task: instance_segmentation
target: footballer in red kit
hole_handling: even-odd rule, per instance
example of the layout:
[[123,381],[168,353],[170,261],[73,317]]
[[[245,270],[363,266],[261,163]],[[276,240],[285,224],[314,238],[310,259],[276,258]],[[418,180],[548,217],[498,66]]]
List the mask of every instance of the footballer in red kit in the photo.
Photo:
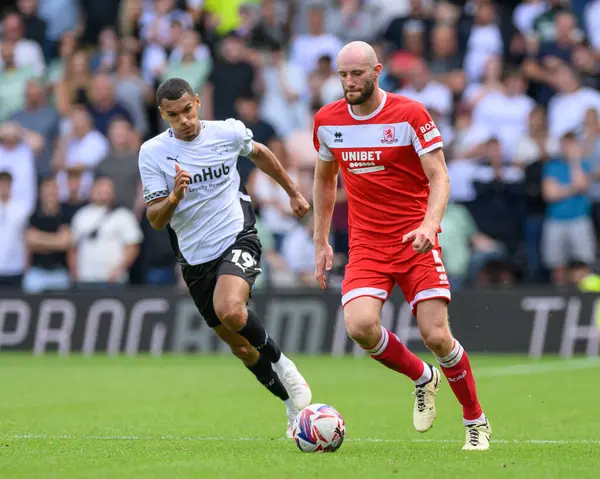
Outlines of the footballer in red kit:
[[338,171],[342,174],[348,199],[348,216],[350,252],[342,288],[342,302],[346,327],[351,338],[382,364],[409,377],[415,384],[414,424],[416,431],[425,432],[431,428],[436,415],[435,402],[441,375],[437,368],[421,360],[403,345],[394,334],[381,326],[381,310],[395,283],[400,287],[415,316],[425,344],[435,356],[463,410],[463,422],[466,429],[466,440],[463,450],[488,450],[491,427],[478,401],[475,382],[467,354],[450,332],[447,309],[451,298],[450,287],[437,237],[447,204],[450,188],[443,150],[442,136],[424,105],[404,97],[382,91],[377,84],[382,67],[371,46],[363,42],[352,42],[344,47],[336,59],[345,97],[322,108],[314,118],[314,145],[319,157],[315,174],[314,193],[315,229],[314,237],[317,257],[316,277],[322,288],[326,287],[325,271],[331,268],[333,252],[328,240],[335,199]]

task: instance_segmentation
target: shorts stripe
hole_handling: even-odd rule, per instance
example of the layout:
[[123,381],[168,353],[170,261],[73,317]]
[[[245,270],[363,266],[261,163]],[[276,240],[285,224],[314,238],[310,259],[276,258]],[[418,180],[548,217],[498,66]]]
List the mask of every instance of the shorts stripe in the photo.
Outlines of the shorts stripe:
[[369,296],[386,301],[388,296],[388,292],[382,289],[369,287],[364,287],[360,288],[357,288],[350,291],[343,295],[342,300],[342,306],[344,306],[350,301],[359,297],[365,296]]
[[416,306],[419,302],[431,299],[438,298],[443,298],[449,301],[451,300],[451,293],[449,289],[443,288],[432,288],[426,290],[420,291],[410,303],[411,310],[414,312]]

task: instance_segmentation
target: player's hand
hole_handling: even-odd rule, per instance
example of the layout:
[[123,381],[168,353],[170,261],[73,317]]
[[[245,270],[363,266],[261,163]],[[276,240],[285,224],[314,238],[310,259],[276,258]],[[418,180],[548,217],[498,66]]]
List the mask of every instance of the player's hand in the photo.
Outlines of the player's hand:
[[315,276],[317,281],[322,289],[326,289],[326,282],[325,271],[330,271],[332,267],[333,257],[333,250],[331,246],[327,243],[317,243],[316,246],[316,269]]
[[182,169],[178,163],[175,163],[175,168],[176,172],[174,189],[173,192],[178,201],[181,201],[184,197],[187,191],[187,188],[191,180],[191,176],[186,170]]
[[297,195],[290,197],[290,206],[295,215],[301,218],[307,213],[310,208],[310,206],[306,199],[299,192]]
[[419,253],[425,253],[431,251],[435,244],[435,237],[438,231],[438,228],[434,228],[422,225],[418,228],[403,236],[402,243],[404,244],[412,241],[414,250]]

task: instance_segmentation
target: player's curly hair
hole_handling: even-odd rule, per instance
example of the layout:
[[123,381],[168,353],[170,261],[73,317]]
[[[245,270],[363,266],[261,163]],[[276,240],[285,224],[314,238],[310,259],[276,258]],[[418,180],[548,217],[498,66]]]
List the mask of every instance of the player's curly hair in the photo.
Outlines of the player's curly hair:
[[157,90],[156,96],[158,105],[160,105],[163,99],[172,100],[170,101],[177,100],[186,93],[187,93],[194,97],[194,92],[190,84],[186,80],[179,78],[171,78],[161,83]]

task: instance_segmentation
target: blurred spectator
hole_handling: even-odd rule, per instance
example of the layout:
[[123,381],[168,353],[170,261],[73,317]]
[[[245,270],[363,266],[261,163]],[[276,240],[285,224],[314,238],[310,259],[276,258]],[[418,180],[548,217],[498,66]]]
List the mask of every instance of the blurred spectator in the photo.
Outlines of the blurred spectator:
[[61,200],[65,200],[68,195],[66,169],[71,168],[78,168],[83,174],[79,193],[81,198],[87,198],[93,179],[92,172],[109,151],[109,143],[103,135],[93,128],[91,116],[83,106],[78,106],[73,108],[70,118],[70,132],[63,135],[58,141],[53,160],[53,171],[57,172],[57,179],[59,184]]
[[439,241],[444,253],[444,266],[449,280],[453,288],[460,288],[469,280],[476,282],[478,278],[479,273],[489,261],[503,259],[506,253],[503,245],[484,234],[479,232],[476,224],[468,209],[464,205],[449,203],[441,225],[442,232],[439,236]]
[[151,87],[144,82],[136,65],[134,53],[122,52],[119,56],[116,75],[114,78],[114,94],[118,104],[122,105],[131,115],[135,128],[140,134],[142,138],[146,138],[149,134],[150,125],[149,125],[147,105],[154,103],[154,92]]
[[525,226],[524,226],[527,268],[527,279],[531,281],[542,281],[544,272],[542,267],[541,248],[541,241],[546,209],[546,204],[542,192],[542,182],[544,166],[547,160],[559,152],[559,143],[548,136],[548,131],[546,125],[546,116],[543,107],[537,107],[529,114],[529,125],[527,134],[520,137],[516,144],[515,163],[524,169],[525,179]]
[[[277,136],[273,126],[267,122],[261,119],[258,100],[255,96],[239,97],[236,102],[237,117],[252,131],[254,140],[260,143],[267,145],[275,154],[280,160],[285,154],[282,142]],[[253,191],[251,176],[257,169],[252,161],[244,157],[238,158],[238,168],[242,183],[246,185]]]
[[577,288],[582,292],[593,293],[600,294],[600,275],[593,271],[590,265],[580,261],[572,261],[569,265],[568,269],[569,277],[569,284]]
[[317,70],[310,75],[310,84],[313,96],[312,102],[321,105],[325,105],[343,98],[344,95],[339,76],[333,67],[335,61],[329,56],[326,55],[319,58]]
[[0,43],[0,85],[3,85],[0,89],[0,122],[6,120],[14,113],[22,109],[24,105],[26,85],[29,79],[35,76],[31,66],[24,66],[18,67],[15,62],[14,52],[15,52],[14,44],[7,42]]
[[375,23],[373,15],[371,11],[365,8],[363,0],[336,0],[332,9],[329,10],[327,17],[327,30],[339,38],[344,43],[360,40],[368,42],[372,40],[375,34]]
[[9,287],[16,288],[21,286],[24,271],[26,266],[25,229],[30,212],[29,205],[20,200],[13,197],[14,187],[12,183],[12,176],[10,172],[3,170],[0,165],[0,287],[5,288]]
[[533,30],[537,41],[542,42],[550,42],[556,39],[557,35],[556,29],[557,31],[555,19],[558,13],[566,12],[569,0],[546,0],[546,5],[542,12],[535,17],[533,21]]
[[20,14],[21,14],[24,27],[24,37],[30,40],[34,40],[43,49],[45,45],[46,31],[47,26],[46,22],[39,17],[37,13],[38,4],[38,0],[17,0],[17,7]]
[[245,47],[243,41],[237,36],[232,34],[223,39],[219,49],[220,53],[215,63],[212,71],[202,91],[202,117],[207,120],[222,120],[235,117],[235,103],[238,97],[251,96],[256,89],[256,75],[253,65],[245,60]]
[[263,0],[261,6],[260,19],[252,30],[250,42],[251,47],[263,50],[268,50],[277,45],[287,44],[289,37],[289,29],[282,15],[279,15],[278,9],[277,0]]
[[54,88],[55,88],[58,83],[62,81],[65,74],[66,68],[77,49],[78,41],[75,32],[64,32],[58,46],[58,56],[53,58],[49,61],[45,76],[48,83]]
[[204,86],[211,71],[212,65],[212,58],[206,45],[202,45],[200,41],[200,37],[198,33],[190,30],[183,33],[180,44],[173,52],[162,76],[163,81],[169,78],[175,77],[185,79],[191,85],[195,92],[200,92]]
[[159,286],[175,285],[177,281],[176,266],[176,260],[171,247],[168,234],[165,230],[154,230],[145,215],[142,215],[141,228],[144,240],[141,246],[140,258],[143,280],[145,284]]
[[433,12],[431,6],[424,0],[410,0],[410,10],[406,16],[390,17],[393,18],[387,27],[383,35],[383,39],[387,42],[391,43],[395,49],[406,49],[405,41],[406,37],[406,31],[415,31],[422,32],[428,40],[434,25]]
[[82,19],[79,0],[38,0],[38,15],[47,23],[46,36],[46,45],[44,49],[48,58],[52,58],[56,56],[58,50],[58,46],[64,33],[70,31],[74,31],[79,26]]
[[439,118],[437,125],[443,137],[448,137],[451,129],[451,118],[453,106],[453,98],[452,91],[445,85],[432,79],[426,62],[422,60],[416,60],[408,72],[407,78],[408,82],[406,86],[396,93],[413,99],[425,105],[432,114],[437,114]]
[[[82,183],[83,171],[81,168],[74,167],[66,169],[67,198],[61,202],[61,208],[66,219],[69,224],[71,223],[73,218],[79,209],[87,204],[87,199],[82,198],[80,192]],[[62,195],[59,189],[59,197]]]
[[139,144],[135,140],[135,134],[130,125],[126,120],[117,117],[110,124],[108,137],[110,144],[110,149],[108,153],[100,162],[95,172],[97,177],[105,176],[112,180],[115,188],[115,204],[131,210],[139,210],[139,201],[141,197],[141,183],[138,165],[138,158]]
[[491,93],[498,92],[503,90],[502,73],[503,75],[503,62],[501,57],[497,55],[492,55],[487,58],[483,77],[480,82],[468,85],[464,92],[463,100],[468,106],[475,107],[479,101]]
[[574,131],[579,134],[582,133],[586,113],[591,107],[600,113],[600,92],[581,86],[580,77],[577,72],[566,66],[561,66],[555,73],[553,81],[561,91],[553,97],[548,107],[548,124],[551,137],[559,138],[569,132]]
[[583,143],[583,154],[591,168],[591,184],[588,193],[592,206],[592,217],[595,228],[596,235],[600,240],[600,122],[598,109],[591,109],[586,112],[584,124]]
[[325,32],[325,12],[323,7],[319,6],[312,6],[309,11],[309,33],[298,35],[292,40],[291,44],[290,61],[302,69],[306,75],[307,75],[316,69],[318,59],[326,55],[332,58],[336,58],[343,45],[340,39],[334,35]]
[[592,88],[598,90],[600,87],[600,62],[596,59],[593,51],[584,44],[580,44],[575,47],[572,53],[572,58],[571,60],[574,67],[580,74],[582,86]]
[[38,176],[44,176],[50,173],[52,156],[59,127],[59,117],[54,107],[48,103],[45,89],[41,81],[33,79],[28,81],[25,93],[25,108],[13,114],[11,120],[20,124],[23,129],[39,134],[43,139],[43,147],[37,152],[36,161],[36,167]]
[[294,220],[294,223],[283,239],[281,247],[281,255],[293,273],[297,275],[300,285],[316,287],[317,285],[314,279],[314,273],[316,266],[316,257],[315,248],[312,240],[314,232],[314,219],[313,215],[309,213],[300,221]]
[[[538,16],[545,12],[548,8],[548,2],[545,0],[526,0],[519,3],[515,8],[513,12],[513,23],[518,30],[525,36],[530,38],[535,37],[534,22]],[[551,28],[553,25],[553,20],[550,20]]]
[[138,256],[142,239],[142,233],[137,220],[131,211],[123,207],[115,206],[115,194],[113,182],[109,178],[103,177],[95,181],[91,195],[91,204],[83,207],[75,215],[71,224],[73,244],[69,254],[69,264],[72,278],[81,286],[104,287],[111,284],[122,284],[128,282],[128,271]]
[[36,141],[39,145],[39,135],[29,132],[24,131],[19,125],[13,122],[6,122],[0,126],[0,170],[10,173],[11,177],[12,192],[11,195],[12,200],[17,201],[23,205],[28,215],[32,212],[37,200],[36,175],[35,163],[33,150],[30,144]]
[[493,130],[499,139],[505,155],[512,161],[515,151],[516,141],[527,128],[529,116],[535,104],[533,100],[526,95],[527,85],[521,73],[518,69],[507,67],[503,75],[503,88],[495,92],[491,92],[486,95],[478,102],[473,111],[473,122]]
[[90,103],[88,107],[92,118],[95,129],[105,136],[107,135],[109,125],[114,118],[119,117],[124,118],[133,125],[133,120],[130,113],[126,108],[116,101],[113,80],[106,74],[101,73],[95,75],[92,80],[90,95],[89,94]]
[[163,46],[168,46],[172,44],[173,40],[171,34],[171,24],[175,21],[182,25],[185,30],[191,28],[193,24],[193,20],[190,14],[177,8],[175,0],[154,0],[151,7],[143,13],[140,19],[141,31],[141,38],[148,43],[156,43]]
[[24,277],[23,288],[26,293],[35,294],[50,290],[61,290],[68,289],[70,285],[70,279],[67,264],[67,252],[71,243],[71,234],[68,220],[61,209],[58,192],[58,186],[54,177],[50,176],[43,179],[40,184],[40,199],[38,207],[29,220],[29,225],[26,232],[26,245],[30,255],[29,268]]
[[555,36],[551,40],[547,40],[540,44],[537,53],[537,60],[528,59],[524,66],[526,74],[533,80],[539,83],[539,85],[536,96],[536,100],[545,105],[549,102],[556,90],[561,88],[554,80],[554,76],[564,63],[570,66],[573,56],[573,52],[576,46],[581,40],[580,35],[575,28],[576,24],[574,15],[567,11],[561,11],[554,16],[555,28]]
[[591,0],[587,2],[584,16],[585,20],[586,32],[589,38],[591,44],[595,50],[600,50],[600,0]]
[[501,30],[497,22],[497,17],[496,8],[491,1],[482,1],[477,3],[473,25],[468,36],[464,61],[464,67],[467,78],[469,82],[478,82],[482,78],[487,60],[492,55],[502,55],[504,46]]
[[596,243],[593,225],[590,215],[590,202],[586,194],[590,184],[590,166],[583,158],[583,153],[574,133],[566,133],[561,140],[561,154],[548,162],[544,167],[542,188],[544,198],[548,204],[542,239],[542,254],[545,265],[552,271],[553,282],[558,285],[564,285],[566,280],[566,267],[570,260],[579,260],[591,265],[596,259]]
[[[285,52],[280,44],[274,44],[271,48],[269,58],[263,68],[262,75],[264,83],[264,93],[261,104],[261,117],[275,128],[279,137],[284,138],[293,131],[309,127],[309,109],[305,96],[307,79],[301,69],[289,62],[285,56]],[[282,115],[283,110],[286,114]]]
[[[63,60],[64,64],[64,72],[61,79],[56,83],[54,92],[56,106],[60,115],[64,117],[69,116],[74,105],[86,105],[89,101],[91,77],[89,69],[89,63],[88,54],[83,50],[78,50],[70,56],[66,56]],[[62,42],[67,42],[65,49],[69,48],[69,40],[65,39]],[[61,43],[61,51],[63,46]]]
[[440,24],[435,26],[431,33],[431,57],[429,63],[430,70],[436,80],[445,84],[452,88],[453,83],[452,76],[458,73],[462,74],[462,66],[463,60],[458,48],[458,41],[456,31],[451,25],[445,24]]
[[[13,57],[14,67],[19,68],[30,67],[33,74],[40,76],[44,74],[45,68],[45,62],[42,50],[39,44],[32,40],[24,38],[24,27],[22,17],[17,13],[9,13],[3,17],[2,26],[2,45],[7,44],[13,45]],[[6,68],[11,68],[10,59],[2,55],[0,58],[0,71]]]
[[120,35],[126,38],[140,38],[140,31],[141,25],[140,20],[143,13],[143,0],[124,0],[120,3],[118,26]]
[[84,13],[85,23],[85,28],[82,33],[82,37],[83,43],[90,45],[96,45],[101,36],[103,31],[108,27],[112,28],[116,25],[118,16],[120,0],[104,0],[100,1],[94,0],[79,0]]
[[115,71],[118,65],[119,49],[119,39],[114,28],[108,27],[102,30],[98,38],[98,48],[91,58],[90,63],[90,70],[94,73],[111,73]]

